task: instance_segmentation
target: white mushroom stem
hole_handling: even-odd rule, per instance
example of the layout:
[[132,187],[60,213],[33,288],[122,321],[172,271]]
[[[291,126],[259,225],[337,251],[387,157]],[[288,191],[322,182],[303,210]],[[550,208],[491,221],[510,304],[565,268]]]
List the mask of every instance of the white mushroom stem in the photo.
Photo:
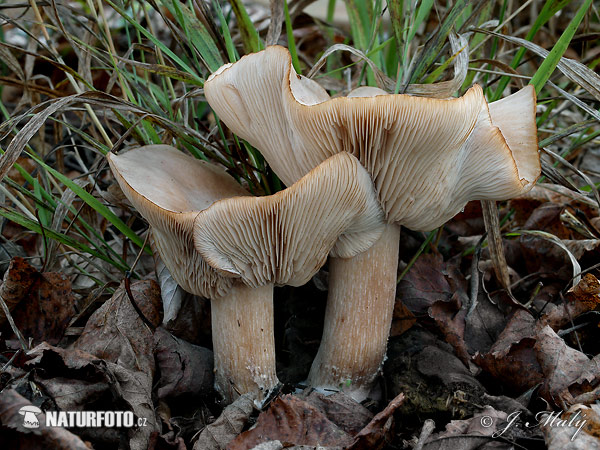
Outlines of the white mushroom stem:
[[387,226],[380,239],[368,250],[352,258],[329,258],[329,290],[322,341],[308,377],[308,383],[315,388],[338,390],[342,390],[360,402],[367,397],[384,361],[393,313],[395,299],[400,230],[398,225],[392,224]]
[[275,348],[273,330],[274,325],[273,314],[273,284],[254,288],[249,287],[237,281],[229,292],[225,295],[211,300],[211,309],[213,340],[215,379],[215,386],[218,392],[222,394],[226,403],[230,403],[241,394],[255,391],[259,392],[259,401],[263,400],[273,388],[279,385],[275,370]]

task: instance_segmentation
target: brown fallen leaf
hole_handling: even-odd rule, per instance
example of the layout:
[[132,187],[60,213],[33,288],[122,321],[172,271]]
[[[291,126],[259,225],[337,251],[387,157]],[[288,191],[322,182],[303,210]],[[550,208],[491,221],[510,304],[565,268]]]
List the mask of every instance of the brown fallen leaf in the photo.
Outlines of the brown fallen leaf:
[[192,396],[205,396],[210,394],[213,390],[214,377],[213,370],[213,353],[209,350],[189,343],[175,337],[163,328],[159,327],[155,330],[154,337],[155,348],[154,353],[160,373],[160,378],[157,391],[159,399],[171,397]]
[[[130,403],[135,414],[148,420],[148,426],[130,432],[130,444],[132,448],[146,449],[151,434],[157,426],[155,419],[152,398],[153,377],[155,368],[153,332],[144,322],[133,306],[123,284],[122,284],[108,301],[92,314],[78,340],[73,343],[72,348],[85,351],[109,363],[114,363],[120,370],[114,375],[124,377],[118,382],[132,385],[132,389],[120,393]],[[134,300],[144,316],[156,327],[160,323],[161,299],[158,284],[151,279],[131,284],[130,289]]]
[[[79,338],[73,343],[72,347],[93,354],[99,358],[119,364],[128,369],[150,372],[154,370],[153,341],[153,333],[142,320],[132,305],[123,284],[116,291],[111,298],[92,314]],[[144,315],[148,319],[157,327],[160,322],[161,297],[157,283],[151,280],[134,282],[131,286],[131,290],[134,300]]]
[[26,339],[33,338],[34,344],[44,341],[54,344],[58,343],[62,337],[70,321],[76,312],[74,306],[75,300],[71,290],[71,283],[63,274],[50,272],[40,273],[32,266],[21,258],[15,257],[12,262],[10,269],[6,272],[4,283],[0,289],[3,299],[13,305],[12,316],[18,329]]
[[584,388],[589,390],[600,383],[600,354],[591,360],[584,354],[568,346],[548,325],[537,332],[537,340],[535,346],[537,356],[544,375],[544,380],[540,389],[540,395],[550,402],[560,407],[574,403],[574,397],[570,390],[572,388],[579,396]]
[[[145,421],[145,425],[138,428],[116,429],[118,434],[108,432],[108,437],[103,436],[107,429],[93,428],[93,438],[106,439],[119,438],[118,432],[126,433],[131,450],[143,450],[147,448],[150,434],[157,429],[151,397],[151,393],[153,372],[145,373],[124,368],[120,365],[100,359],[93,355],[77,349],[63,349],[43,343],[27,353],[32,359],[25,364],[26,368],[34,369],[34,381],[44,387],[44,391],[53,393],[54,401],[64,410],[131,410],[138,417]],[[77,387],[91,389],[87,392],[76,391]],[[76,433],[85,432],[87,429],[74,429]],[[78,406],[84,400],[86,401],[84,409]],[[74,382],[72,380],[83,380],[89,383]],[[106,391],[102,390],[106,385]]]
[[404,304],[399,298],[396,298],[393,315],[393,319],[390,332],[390,336],[397,336],[405,332],[413,326],[415,325],[417,321],[415,317],[412,313]]
[[[6,304],[9,310],[12,311],[18,303],[26,297],[31,287],[37,280],[38,271],[21,257],[14,257],[11,260],[7,270],[4,274],[2,285],[0,287],[0,295]],[[0,324],[6,323],[6,316],[2,308],[0,310]]]
[[540,318],[539,322],[541,326],[547,325],[556,331],[571,322],[571,320],[586,312],[593,310],[600,304],[600,281],[590,273],[586,273],[578,284],[570,289],[565,296],[566,303],[555,305]]
[[522,229],[529,230],[536,230],[545,231],[554,235],[560,239],[574,239],[580,236],[574,236],[572,231],[564,225],[560,219],[560,216],[564,209],[564,206],[554,203],[544,203],[533,211],[524,225]]
[[403,404],[405,396],[401,392],[388,404],[384,410],[377,414],[365,428],[357,435],[353,444],[347,450],[377,450],[383,448],[388,440],[393,424],[393,413]]
[[441,255],[427,254],[423,254],[417,260],[398,285],[397,292],[397,298],[401,299],[405,306],[416,316],[426,314],[430,306],[437,302],[449,302],[453,295],[451,287],[445,275],[445,266]]
[[429,316],[434,319],[444,336],[446,342],[450,344],[454,348],[457,355],[466,366],[468,366],[471,358],[468,351],[464,338],[465,334],[465,320],[467,312],[465,308],[461,308],[462,305],[456,292],[449,302],[435,302],[429,309]]
[[534,350],[535,340],[535,319],[525,310],[517,309],[496,342],[488,352],[483,354],[477,353],[474,357],[475,363],[492,375],[518,392],[522,392],[540,383],[543,378],[542,370],[538,361]]
[[515,220],[518,226],[521,227],[537,207],[544,203],[550,203],[562,205],[568,205],[581,210],[590,217],[597,215],[597,206],[590,202],[584,195],[557,184],[543,183],[535,186],[527,193],[515,199],[509,200],[509,206],[515,210]]
[[221,450],[227,448],[229,443],[237,436],[239,435],[247,423],[251,414],[255,408],[254,403],[255,397],[251,394],[244,394],[239,397],[231,404],[226,407],[216,421],[208,425],[203,429],[193,447],[193,450]]
[[15,450],[44,450],[48,449],[65,450],[89,450],[92,445],[87,445],[76,435],[62,427],[45,427],[45,413],[36,415],[40,424],[39,428],[23,428],[24,415],[20,414],[19,410],[26,406],[33,406],[30,402],[12,389],[5,389],[0,394],[0,448]]
[[261,443],[277,440],[283,443],[318,446],[350,446],[353,442],[353,438],[332,422],[316,408],[305,401],[292,395],[284,395],[275,399],[270,405],[268,409],[260,414],[255,427],[241,434],[228,445],[228,450],[249,450]]
[[327,418],[344,431],[352,436],[357,434],[373,419],[373,414],[366,408],[342,392],[337,392],[331,395],[324,395],[313,390],[308,390],[308,396],[302,398],[323,413]]

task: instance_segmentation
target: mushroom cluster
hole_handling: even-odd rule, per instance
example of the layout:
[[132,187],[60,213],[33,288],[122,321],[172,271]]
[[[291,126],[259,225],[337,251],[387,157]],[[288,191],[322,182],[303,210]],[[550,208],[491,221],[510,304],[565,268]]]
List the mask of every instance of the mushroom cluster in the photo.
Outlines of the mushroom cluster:
[[330,283],[322,341],[307,381],[314,387],[337,389],[341,386],[357,400],[365,399],[384,361],[395,298],[400,225],[418,231],[428,231],[440,226],[456,214],[471,200],[504,200],[523,194],[533,187],[541,172],[535,118],[535,90],[529,86],[497,102],[488,104],[480,87],[476,84],[460,98],[438,99],[389,94],[378,88],[360,87],[345,97],[332,98],[315,82],[294,72],[289,52],[283,47],[273,46],[220,68],[204,83],[205,95],[212,108],[229,129],[258,149],[278,176],[289,186],[328,158],[341,153],[353,154],[367,170],[376,188],[378,200],[385,214],[386,228],[381,237],[370,249],[352,258],[332,254],[330,261]]
[[107,156],[111,168],[124,194],[151,226],[159,254],[175,280],[185,289],[194,294],[210,298],[216,388],[228,403],[241,393],[257,391],[261,401],[278,385],[275,369],[275,354],[273,330],[273,285],[297,286],[305,283],[322,267],[329,253],[345,258],[361,253],[378,240],[385,227],[383,214],[371,178],[356,158],[348,154],[335,155],[316,167],[288,188],[271,196],[252,197],[232,178],[219,168],[186,155],[171,146],[153,145],[138,148],[122,154]]

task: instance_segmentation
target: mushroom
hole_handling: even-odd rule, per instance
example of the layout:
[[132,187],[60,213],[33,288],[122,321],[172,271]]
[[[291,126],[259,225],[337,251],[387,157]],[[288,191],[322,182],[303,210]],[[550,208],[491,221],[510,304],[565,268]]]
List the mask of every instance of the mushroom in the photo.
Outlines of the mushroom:
[[152,226],[159,253],[176,281],[186,290],[211,299],[213,348],[215,357],[215,385],[228,402],[241,392],[260,391],[263,399],[277,384],[273,330],[273,285],[278,284],[300,285],[309,280],[324,263],[329,252],[347,257],[363,251],[378,240],[385,226],[372,181],[357,159],[347,154],[337,155],[324,162],[288,189],[267,197],[251,197],[221,170],[188,156],[169,146],[147,146],[119,155],[108,155],[109,163],[125,195]]
[[43,413],[41,409],[33,405],[26,405],[19,409],[19,414],[24,416],[23,419],[23,427],[32,429],[35,428],[39,428],[40,424],[37,415]]
[[317,83],[295,73],[287,48],[273,46],[220,68],[205,82],[205,96],[216,114],[232,131],[258,149],[285,184],[290,185],[326,158],[343,151],[355,155],[371,175],[386,217],[387,226],[380,240],[367,251],[351,259],[332,257],[330,261],[330,287],[322,341],[307,381],[313,386],[334,389],[345,386],[345,390],[359,400],[365,398],[384,361],[395,297],[400,225],[420,232],[435,229],[455,215],[471,200],[503,200],[520,195],[532,188],[541,172],[535,120],[535,90],[530,86],[498,102],[488,105],[479,86],[475,85],[460,98],[444,99],[423,98],[406,95],[390,95],[378,88],[360,87],[346,97],[332,98]]

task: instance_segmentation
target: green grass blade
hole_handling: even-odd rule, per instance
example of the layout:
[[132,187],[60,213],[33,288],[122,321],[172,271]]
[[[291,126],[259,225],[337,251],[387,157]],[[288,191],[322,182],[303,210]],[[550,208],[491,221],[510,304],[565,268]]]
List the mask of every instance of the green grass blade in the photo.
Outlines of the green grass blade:
[[297,73],[301,75],[301,68],[297,52],[293,31],[291,19],[287,2],[287,0],[283,1],[284,5],[285,23],[286,32],[288,43],[288,47],[292,59],[292,63]]
[[560,59],[564,54],[584,17],[591,6],[592,0],[586,0],[577,12],[559,39],[534,75],[530,82],[535,87],[537,95],[548,80],[554,71]]
[[110,0],[106,0],[108,4],[124,18],[128,22],[155,45],[166,55],[174,61],[186,72],[192,75],[198,84],[203,84],[203,79],[197,76],[195,71],[189,67],[186,63],[155,36],[133,18],[128,15],[126,11],[122,9]]
[[[547,0],[539,14],[530,29],[525,38],[527,40],[532,40],[535,35],[544,24],[559,11],[570,3],[572,0]],[[494,94],[490,101],[495,101],[501,98],[504,90],[510,81],[510,77],[506,76],[502,77]],[[517,52],[511,63],[511,68],[517,68],[526,52],[526,48],[520,48]]]
[[[120,231],[129,239],[139,247],[143,247],[143,240],[138,236],[107,207],[104,205],[97,199],[66,176],[51,167],[35,156],[30,154],[33,159],[56,178],[79,196],[83,201],[100,214]],[[151,255],[151,252],[146,246],[145,250]]]
[[249,53],[252,52],[257,52],[263,49],[264,47],[259,35],[244,6],[241,0],[229,0],[237,20],[239,29],[242,36],[245,51]]
[[[70,247],[99,258],[113,265],[121,270],[125,271],[129,269],[129,267],[109,258],[105,255],[63,234],[57,232],[49,228],[44,228],[43,232],[45,236]],[[41,235],[42,235],[42,230],[38,222],[29,219],[9,209],[4,206],[0,205],[0,215],[13,222]]]
[[410,79],[410,83],[418,83],[425,74],[430,65],[436,60],[449,35],[453,28],[455,23],[469,5],[466,0],[458,0],[449,12],[441,24],[438,30],[425,46],[422,53],[419,58],[411,75]]

